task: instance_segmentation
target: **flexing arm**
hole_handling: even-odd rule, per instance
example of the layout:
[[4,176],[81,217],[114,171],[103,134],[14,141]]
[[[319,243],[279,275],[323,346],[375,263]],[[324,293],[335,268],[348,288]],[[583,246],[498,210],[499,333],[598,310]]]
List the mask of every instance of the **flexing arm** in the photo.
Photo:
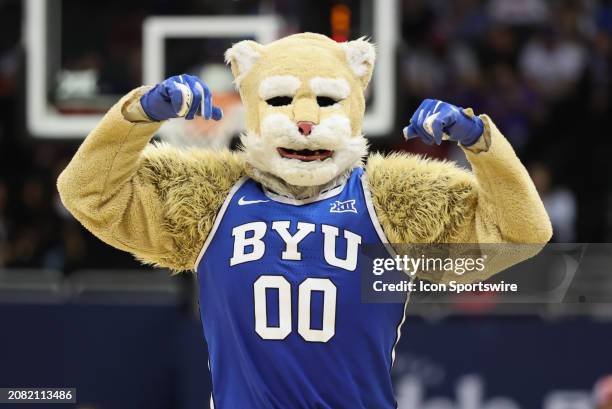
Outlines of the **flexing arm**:
[[133,253],[142,259],[153,260],[157,255],[172,251],[172,240],[163,228],[163,205],[154,187],[142,174],[136,173],[142,165],[142,153],[149,141],[160,126],[160,122],[131,122],[125,119],[123,111],[138,101],[145,89],[141,88],[133,91],[118,102],[108,113],[82,144],[69,164],[59,177],[57,186],[63,203],[80,222],[95,235],[110,245]]
[[486,277],[535,254],[552,236],[551,225],[545,209],[527,172],[504,137],[488,116],[481,117],[483,128],[471,142],[469,147],[462,146],[473,169],[471,173],[460,169],[451,163],[426,160],[418,157],[405,155],[393,155],[389,157],[373,156],[367,166],[368,178],[376,211],[389,241],[396,243],[500,243],[533,244],[535,246],[506,246],[498,249],[503,254],[487,266]]
[[463,149],[471,165],[475,179],[478,199],[471,218],[453,235],[449,238],[450,242],[475,243],[509,243],[546,244],[552,236],[552,227],[545,208],[527,171],[517,157],[513,149],[488,116],[481,115],[485,129],[482,137],[477,144]]
[[[211,228],[216,212],[223,200],[223,195],[242,174],[242,163],[230,152],[182,151],[169,147],[156,147],[148,144],[162,122],[152,122],[142,109],[140,99],[150,88],[143,87],[133,91],[118,102],[105,116],[98,126],[90,133],[58,180],[58,189],[63,203],[80,222],[97,237],[116,248],[130,252],[142,261],[179,271],[191,269],[202,244]],[[188,213],[192,214],[192,219],[184,217]]]

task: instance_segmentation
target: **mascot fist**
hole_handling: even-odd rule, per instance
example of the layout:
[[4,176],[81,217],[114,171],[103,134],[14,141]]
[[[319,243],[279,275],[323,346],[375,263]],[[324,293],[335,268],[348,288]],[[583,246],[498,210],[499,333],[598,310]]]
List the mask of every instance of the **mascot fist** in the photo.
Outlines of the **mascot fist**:
[[170,77],[150,90],[140,98],[141,106],[148,117],[155,121],[162,121],[172,118],[183,117],[189,120],[194,118],[199,112],[204,119],[209,119],[220,120],[222,117],[222,111],[219,107],[213,106],[211,93],[209,89],[198,77],[185,74]]
[[485,126],[479,117],[468,114],[461,108],[439,100],[425,99],[421,104],[412,117],[410,121],[410,125],[403,130],[406,140],[418,137],[427,144],[432,145],[435,143],[439,146],[443,139],[453,140],[464,146],[471,146],[479,139],[482,134]]

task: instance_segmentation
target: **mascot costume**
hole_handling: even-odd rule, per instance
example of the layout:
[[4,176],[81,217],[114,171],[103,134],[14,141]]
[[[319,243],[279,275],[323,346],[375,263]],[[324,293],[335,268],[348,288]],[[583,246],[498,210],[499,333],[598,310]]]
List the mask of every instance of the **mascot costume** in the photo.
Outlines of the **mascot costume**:
[[374,68],[375,46],[363,39],[339,43],[319,34],[295,34],[266,45],[242,40],[225,52],[245,107],[246,128],[240,152],[182,149],[149,143],[164,120],[178,117],[220,120],[223,112],[214,106],[210,90],[196,76],[173,76],[157,86],[137,88],[119,101],[89,135],[57,182],[63,203],[84,226],[106,243],[135,255],[142,262],[178,271],[193,270],[197,274],[201,318],[209,353],[213,390],[210,404],[217,408],[395,408],[390,372],[404,314],[404,305],[360,302],[359,247],[370,243],[530,243],[542,245],[551,238],[551,224],[530,178],[510,146],[489,117],[436,100],[424,100],[404,131],[406,138],[418,137],[428,144],[449,140],[459,143],[472,166],[472,173],[447,163],[404,154],[370,155],[361,130],[365,107],[364,94]]

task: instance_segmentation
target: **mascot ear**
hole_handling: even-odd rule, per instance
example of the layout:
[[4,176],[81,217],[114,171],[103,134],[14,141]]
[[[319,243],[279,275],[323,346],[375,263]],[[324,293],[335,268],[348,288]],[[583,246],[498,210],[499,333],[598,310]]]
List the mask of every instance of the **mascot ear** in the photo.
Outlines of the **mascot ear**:
[[375,56],[375,48],[373,44],[368,41],[364,36],[362,38],[352,41],[341,43],[343,48],[350,68],[360,80],[363,88],[365,90],[371,78],[374,66]]
[[244,77],[251,69],[258,59],[260,58],[261,54],[262,45],[254,41],[248,40],[244,40],[235,44],[225,52],[225,62],[231,65],[231,69],[236,83],[239,87],[241,81]]

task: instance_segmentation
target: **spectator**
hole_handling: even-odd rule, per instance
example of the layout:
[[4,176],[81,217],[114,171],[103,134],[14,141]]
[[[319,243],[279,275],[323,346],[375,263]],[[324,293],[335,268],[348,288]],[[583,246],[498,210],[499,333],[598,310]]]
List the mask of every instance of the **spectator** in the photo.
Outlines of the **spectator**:
[[[451,143],[431,147],[417,142],[406,144],[396,134],[423,98],[440,98],[491,115],[519,154],[533,162],[530,170],[553,221],[556,241],[598,241],[612,237],[612,226],[607,226],[605,217],[612,192],[608,182],[612,173],[612,138],[592,137],[606,128],[610,115],[610,93],[612,89],[612,0],[458,0],[454,1],[402,0],[400,32],[403,37],[399,61],[397,122],[392,136],[371,139],[374,149],[410,149],[430,156],[465,161],[465,155]],[[65,157],[71,157],[77,143],[44,143],[23,136],[22,95],[23,57],[19,39],[20,1],[0,2],[0,20],[8,33],[0,42],[0,150],[4,153],[0,186],[0,265],[58,268],[67,271],[84,267],[139,266],[130,258],[101,244],[78,225],[62,206],[55,192],[54,175],[65,166]],[[120,16],[100,6],[97,20],[83,20],[80,9],[67,7],[62,11],[63,29],[73,33],[89,30],[91,36],[62,36],[61,69],[96,69],[98,92],[109,94],[123,93],[140,82],[140,25],[145,15],[231,12],[253,12],[261,2],[250,1],[240,5],[197,6],[169,2],[153,5],[143,2],[132,5]],[[296,20],[286,30],[304,23],[303,8],[313,13],[312,4],[285,0],[267,4],[284,16]],[[209,57],[187,49],[188,63],[200,64]],[[367,20],[356,8],[355,21]],[[564,181],[563,186],[557,186],[550,175]],[[218,98],[222,98],[219,86],[212,86]],[[117,30],[116,19],[123,21]],[[316,21],[322,21],[317,10]]]
[[9,255],[8,234],[7,207],[8,202],[7,191],[6,185],[4,181],[0,180],[0,267],[3,267],[6,263],[7,259]]
[[541,23],[545,21],[549,15],[549,11],[547,3],[543,0],[490,0],[488,4],[488,11],[491,18],[498,23],[513,25],[529,25]]
[[457,0],[450,3],[450,8],[445,16],[446,22],[444,24],[450,38],[455,38],[463,42],[471,42],[478,41],[486,32],[490,23],[490,19],[485,10],[478,5],[478,0]]
[[495,24],[490,26],[485,36],[479,49],[479,54],[480,61],[484,69],[488,69],[497,64],[507,64],[514,67],[516,63],[520,49],[519,39],[513,30],[508,26]]
[[556,99],[566,95],[580,80],[585,68],[587,55],[584,45],[574,41],[562,40],[552,28],[545,28],[533,40],[529,41],[521,53],[519,62],[521,71],[527,80],[543,95],[551,99]]
[[568,243],[574,242],[576,237],[575,230],[576,208],[576,201],[572,192],[568,189],[564,187],[555,187],[552,183],[552,178],[550,169],[545,165],[541,163],[534,163],[529,166],[529,172],[540,195],[550,218],[553,229],[553,241],[557,242]]
[[594,388],[594,397],[595,409],[612,409],[612,374],[599,380],[596,384]]
[[424,43],[426,36],[430,31],[436,21],[436,17],[429,1],[425,0],[402,0],[402,18],[401,27],[403,38],[412,46],[417,46]]
[[477,60],[472,49],[460,43],[451,42],[442,32],[433,30],[427,38],[426,44],[410,51],[404,60],[402,66],[402,74],[405,86],[409,92],[420,97],[450,98],[463,90],[463,87],[473,83],[480,74]]
[[484,104],[483,111],[495,118],[496,123],[517,151],[521,152],[528,142],[530,135],[530,119],[533,112],[539,109],[540,102],[538,96],[525,86],[510,65],[504,64],[496,64],[488,73],[488,89],[497,92],[487,92]]

